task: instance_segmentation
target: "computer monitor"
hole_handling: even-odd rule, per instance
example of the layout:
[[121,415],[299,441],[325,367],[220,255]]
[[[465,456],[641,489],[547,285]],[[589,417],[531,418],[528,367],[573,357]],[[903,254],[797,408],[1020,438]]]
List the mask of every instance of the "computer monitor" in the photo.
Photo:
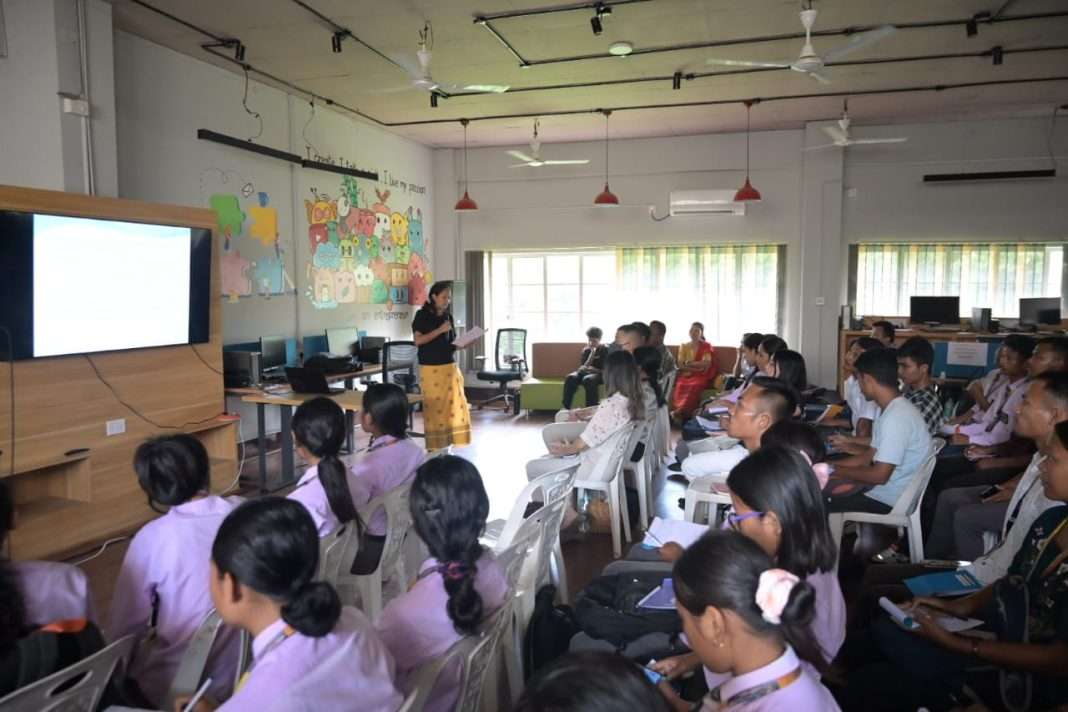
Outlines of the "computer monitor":
[[910,301],[910,323],[934,323],[950,325],[959,325],[960,321],[959,302],[959,296],[911,296]]
[[1039,325],[1061,325],[1061,300],[1058,296],[1050,298],[1020,298],[1019,303],[1019,320],[1020,324]]
[[280,337],[260,337],[260,347],[261,357],[260,362],[261,372],[280,369],[287,365],[286,340]]
[[330,354],[341,356],[350,356],[352,353],[354,343],[358,346],[359,337],[357,328],[353,327],[345,327],[341,328],[330,328],[325,331],[327,343],[327,349]]
[[990,330],[990,325],[992,310],[988,308],[972,307],[972,317],[971,322],[973,331],[978,332],[986,332]]

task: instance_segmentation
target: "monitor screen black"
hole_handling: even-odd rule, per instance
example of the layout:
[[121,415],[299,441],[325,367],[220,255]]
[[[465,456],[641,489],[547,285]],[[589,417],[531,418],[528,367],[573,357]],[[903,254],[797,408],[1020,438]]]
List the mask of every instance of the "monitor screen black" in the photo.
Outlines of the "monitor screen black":
[[262,371],[273,369],[278,369],[287,365],[286,339],[279,337],[261,337],[260,342],[260,350],[261,354],[260,365]]
[[210,336],[211,274],[212,250],[211,231],[200,228],[0,210],[0,324],[12,333],[14,359],[22,359],[209,342]]
[[937,323],[951,325],[960,323],[959,296],[911,296],[910,301],[910,323]]
[[1019,320],[1021,324],[1061,325],[1061,300],[1058,296],[1051,298],[1020,298],[1019,303]]

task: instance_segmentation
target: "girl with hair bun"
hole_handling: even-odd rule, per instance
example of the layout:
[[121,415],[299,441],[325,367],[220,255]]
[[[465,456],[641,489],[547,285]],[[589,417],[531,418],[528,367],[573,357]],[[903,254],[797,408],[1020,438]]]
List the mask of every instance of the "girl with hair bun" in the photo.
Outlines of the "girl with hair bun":
[[316,397],[303,403],[297,408],[292,420],[292,429],[297,452],[310,464],[288,498],[299,502],[305,506],[311,516],[320,537],[324,537],[351,521],[362,532],[363,526],[356,509],[371,500],[367,489],[341,460],[339,455],[346,438],[346,418],[340,406],[334,401],[325,397]]
[[[676,603],[688,641],[707,669],[730,677],[711,688],[703,706],[705,710],[729,709],[733,712],[753,712],[775,710],[818,710],[828,712],[840,710],[830,693],[809,670],[804,661],[822,671],[827,668],[820,651],[811,638],[810,628],[817,593],[809,584],[784,569],[776,568],[768,555],[752,539],[732,531],[711,531],[686,550],[673,569]],[[678,710],[690,710],[692,705],[681,700],[665,685],[660,688]]]
[[[421,565],[417,579],[409,590],[389,603],[383,611],[377,627],[383,641],[396,660],[398,687],[407,693],[411,681],[407,676],[425,663],[443,654],[456,641],[477,631],[482,621],[504,603],[508,588],[503,571],[490,552],[479,543],[489,511],[489,502],[480,474],[473,464],[457,456],[441,456],[428,461],[419,468],[411,490],[410,505],[415,531],[433,556]],[[459,691],[459,667],[440,675],[426,708],[430,712],[448,712],[454,709]]]
[[[232,512],[221,525],[212,548],[209,589],[217,611],[227,624],[247,631],[253,637],[251,665],[232,696],[219,710],[268,712],[357,709],[372,712],[394,712],[403,701],[393,684],[393,661],[364,615],[353,607],[342,607],[336,591],[328,583],[312,581],[318,569],[319,541],[315,526],[305,507],[291,500],[267,497],[245,503]],[[201,701],[195,712],[215,709],[211,701]]]
[[[143,639],[134,656],[128,672],[148,701],[157,707],[163,704],[184,653],[197,628],[213,607],[209,591],[208,568],[212,543],[224,519],[240,504],[241,498],[225,498],[210,494],[210,460],[202,443],[190,434],[171,434],[146,440],[135,451],[133,469],[152,509],[165,515],[148,523],[132,538],[115,584],[107,633],[109,641],[131,634]],[[213,678],[210,694],[220,697],[230,693],[238,654],[238,635],[224,631],[216,645],[218,652],[209,662],[207,674]]]

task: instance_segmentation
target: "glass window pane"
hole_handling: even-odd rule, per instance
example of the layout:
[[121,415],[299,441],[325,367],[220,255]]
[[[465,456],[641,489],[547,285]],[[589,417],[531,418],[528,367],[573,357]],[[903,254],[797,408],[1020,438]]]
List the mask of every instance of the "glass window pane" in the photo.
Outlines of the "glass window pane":
[[585,329],[582,325],[580,315],[576,312],[565,313],[561,312],[552,312],[547,315],[547,335],[550,339],[568,342],[585,340],[584,333]]
[[616,259],[614,251],[603,255],[591,255],[583,256],[583,283],[588,284],[614,284],[616,268]]
[[513,307],[512,311],[517,313],[530,312],[542,313],[545,311],[544,298],[544,288],[540,285],[534,286],[517,285],[513,287]]
[[551,312],[562,311],[572,311],[576,313],[579,311],[579,297],[580,287],[577,285],[561,285],[549,286],[547,289],[547,310]]
[[514,284],[540,284],[544,281],[543,270],[543,259],[540,257],[516,257],[512,258],[512,279]]
[[548,284],[554,284],[569,283],[574,284],[579,282],[579,273],[580,257],[577,255],[555,255],[546,257],[546,275]]

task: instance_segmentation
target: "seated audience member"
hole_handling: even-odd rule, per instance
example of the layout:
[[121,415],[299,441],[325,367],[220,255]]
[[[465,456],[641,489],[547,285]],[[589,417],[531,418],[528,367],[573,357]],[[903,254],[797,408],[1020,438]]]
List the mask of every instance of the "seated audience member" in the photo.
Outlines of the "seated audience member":
[[513,710],[517,712],[619,712],[622,703],[626,709],[645,712],[668,712],[670,708],[663,696],[634,662],[618,654],[599,651],[583,651],[566,654],[534,674]]
[[894,348],[895,332],[895,326],[891,322],[884,320],[873,322],[870,336],[878,341],[885,347],[890,348]]
[[635,350],[633,355],[637,366],[643,395],[644,419],[649,421],[656,417],[657,411],[665,402],[658,378],[660,372],[661,356],[654,347],[646,346]]
[[699,404],[701,395],[711,382],[715,375],[715,362],[714,349],[704,338],[704,326],[699,322],[694,322],[689,329],[690,341],[679,347],[678,371],[672,402],[672,417],[676,422],[691,417]]
[[[107,635],[111,641],[130,634],[138,637],[138,647],[129,668],[129,675],[147,700],[158,707],[163,704],[189,642],[213,606],[210,591],[209,563],[212,544],[224,519],[242,502],[239,498],[225,498],[210,494],[210,460],[204,445],[190,434],[165,435],[145,441],[136,450],[133,463],[140,486],[154,511],[169,506],[165,515],[144,525],[131,541],[115,583]],[[213,696],[224,697],[231,691],[237,663],[238,637],[228,633],[219,644],[224,652],[213,657],[209,665]]]
[[778,422],[790,418],[797,408],[797,397],[793,389],[777,379],[756,377],[736,405],[732,403],[728,408],[728,417],[725,434],[691,444],[691,452],[682,465],[682,474],[690,480],[707,475],[725,479],[730,470],[751,452],[759,448],[761,438],[766,430]]
[[[397,687],[406,694],[412,690],[413,674],[424,664],[440,656],[464,636],[476,634],[481,623],[502,605],[509,590],[503,570],[492,554],[479,543],[489,511],[489,502],[480,474],[473,464],[457,456],[443,456],[428,461],[420,467],[411,491],[411,509],[415,531],[431,555],[419,568],[414,585],[386,606],[376,626],[381,639],[395,660]],[[460,670],[457,666],[439,677],[425,710],[436,712],[449,712],[454,709],[459,694]]]
[[999,363],[1003,384],[992,395],[990,406],[984,411],[972,413],[967,420],[945,426],[945,433],[952,434],[951,445],[994,445],[1007,441],[1012,431],[1016,411],[1026,389],[1026,384],[1029,377],[1029,360],[1034,350],[1034,338],[1012,334],[1006,337],[999,352]]
[[[1039,448],[1025,471],[1003,484],[992,487],[985,485],[947,489],[939,493],[933,525],[925,547],[925,554],[931,558],[973,561],[983,554],[983,532],[1002,530],[1003,539],[1015,521],[1023,520],[1023,530],[1043,511],[1054,504],[1043,496],[1037,473],[1045,457],[1041,452],[1057,423],[1068,419],[1068,373],[1056,372],[1041,375],[1031,382],[1021,403],[1015,423],[1015,431],[1018,436],[1034,441]],[[1002,552],[1001,557],[1013,554],[1021,541],[1015,541],[1008,552]],[[1004,560],[998,577],[1004,574],[1008,561]]]
[[[393,684],[394,662],[369,621],[359,609],[342,606],[334,588],[329,583],[315,581],[319,559],[319,539],[315,524],[305,508],[289,499],[266,497],[243,503],[223,521],[212,548],[211,593],[218,614],[228,625],[247,631],[252,637],[252,663],[234,695],[218,708],[226,712],[353,709],[394,712],[404,700]],[[201,700],[193,712],[208,712],[216,707],[212,700]]]
[[[632,355],[624,350],[608,354],[604,374],[607,397],[601,402],[588,422],[559,422],[544,427],[542,435],[550,454],[527,462],[526,469],[528,479],[533,479],[566,466],[575,454],[580,458],[578,473],[580,479],[591,474],[603,451],[600,447],[630,423],[643,420],[645,413],[644,398],[635,361]],[[565,520],[565,528],[578,514],[570,508]]]
[[607,348],[601,344],[602,332],[598,327],[590,327],[586,333],[588,342],[581,354],[579,368],[565,377],[563,388],[563,408],[568,411],[571,407],[572,401],[580,385],[584,388],[587,406],[596,406],[599,400],[599,388],[602,382],[602,375]]
[[[35,572],[28,576],[18,570],[18,565],[0,555],[0,698],[73,664],[104,647],[103,637],[93,622],[82,615],[67,615],[87,610],[84,602],[62,600],[61,591],[27,587],[27,583],[55,584],[66,581],[84,584],[84,578],[48,575],[40,576]],[[6,550],[7,537],[14,524],[14,501],[6,483],[0,479],[0,550]],[[60,614],[60,618],[51,618],[54,613]]]
[[834,477],[836,481],[852,483],[865,490],[828,498],[828,510],[835,512],[859,511],[881,514],[889,512],[929,454],[931,439],[921,413],[898,391],[897,359],[894,350],[880,348],[865,352],[857,358],[854,368],[861,392],[865,398],[874,402],[882,410],[874,422],[871,443],[860,453],[835,462]]
[[[819,480],[805,454],[797,450],[767,444],[733,468],[728,480],[734,512],[727,521],[732,527],[757,543],[778,567],[807,582],[815,591],[815,613],[808,627],[811,636],[819,647],[822,660],[833,660],[845,638],[846,624],[846,607],[836,573],[837,553],[824,510]],[[693,653],[662,660],[653,668],[673,679],[694,669],[700,664]],[[683,555],[683,549],[673,542],[662,547],[662,556],[669,561],[676,560]],[[764,441],[773,440],[772,430],[787,425],[808,429],[817,443],[818,435],[807,426],[784,421],[765,433]],[[706,673],[709,688],[713,689],[723,681],[722,676]],[[820,678],[820,671],[803,662],[814,677]],[[783,433],[785,440],[801,433]]]
[[798,409],[803,408],[802,394],[808,389],[807,372],[803,356],[798,352],[784,348],[771,356],[767,368],[769,377],[776,378],[793,388],[798,397]]
[[[1004,377],[999,368],[995,367],[981,377],[970,382],[965,390],[965,395],[972,400],[972,405],[950,422],[964,422],[972,412],[979,412],[984,411],[990,406],[990,399],[996,389],[1002,385]],[[1001,363],[1001,348],[1000,344],[995,354],[995,363]]]
[[648,345],[652,337],[652,328],[647,324],[640,321],[634,321],[631,325],[636,331],[639,337],[635,348]]
[[[917,598],[906,609],[919,628],[908,632],[883,615],[872,624],[870,639],[861,638],[855,645],[872,655],[867,665],[848,674],[849,685],[842,695],[843,707],[861,710],[948,709],[975,695],[986,709],[1051,709],[1068,701],[1068,593],[1068,507],[1061,504],[1045,511],[1030,527],[1005,576],[978,592],[962,598]],[[1058,423],[1040,472],[1041,485],[1047,497],[1060,503],[1068,501],[1068,422]],[[949,632],[934,617],[942,612],[954,617],[981,619],[994,638],[980,638]]]
[[618,350],[622,350],[631,353],[638,347],[645,345],[645,338],[642,330],[634,323],[621,326],[617,329],[614,344],[609,346],[608,351],[611,352]]
[[[360,506],[412,481],[418,468],[426,458],[426,452],[410,438],[407,431],[409,406],[406,393],[399,385],[372,383],[364,392],[359,418],[362,430],[371,436],[371,443],[350,468],[352,474],[358,484],[353,490],[354,503]],[[352,573],[367,574],[376,568],[385,543],[387,520],[386,512],[381,508],[371,514]]]
[[[750,538],[732,531],[710,531],[686,550],[675,565],[673,575],[677,606],[688,642],[706,669],[727,678],[711,689],[704,703],[706,710],[729,709],[735,712],[756,712],[760,710],[817,710],[831,712],[839,709],[829,692],[811,672],[812,668],[823,673],[828,664],[810,630],[819,595],[812,585],[782,568],[777,568],[763,548]],[[692,710],[692,704],[679,699],[668,686],[660,688],[676,710]]]
[[934,349],[930,342],[922,337],[911,337],[905,341],[897,351],[898,375],[904,386],[903,396],[918,409],[927,424],[929,433],[933,436],[940,434],[944,419],[942,404],[931,376],[931,370],[934,359]]
[[343,525],[353,521],[362,531],[363,525],[356,509],[370,500],[367,490],[340,458],[340,452],[346,440],[346,418],[340,406],[331,398],[317,397],[302,403],[297,409],[291,421],[296,452],[310,465],[298,481],[296,487],[288,498],[304,504],[315,523],[320,537],[325,537]]
[[853,341],[848,347],[844,361],[844,372],[848,375],[844,383],[842,396],[850,410],[850,418],[826,419],[820,423],[825,426],[850,428],[852,437],[863,439],[871,437],[872,424],[878,415],[878,406],[864,396],[859,387],[859,381],[854,368],[854,364],[861,354],[874,349],[882,348],[881,343],[869,337],[862,337]]
[[650,340],[647,345],[654,347],[657,351],[661,359],[660,370],[660,377],[662,378],[677,369],[675,358],[669,348],[665,344],[666,330],[666,326],[662,321],[655,320],[650,322],[651,336]]
[[762,375],[756,365],[757,351],[764,335],[757,332],[744,334],[736,353],[736,359],[730,375],[739,380],[742,386],[749,379],[757,375]]

